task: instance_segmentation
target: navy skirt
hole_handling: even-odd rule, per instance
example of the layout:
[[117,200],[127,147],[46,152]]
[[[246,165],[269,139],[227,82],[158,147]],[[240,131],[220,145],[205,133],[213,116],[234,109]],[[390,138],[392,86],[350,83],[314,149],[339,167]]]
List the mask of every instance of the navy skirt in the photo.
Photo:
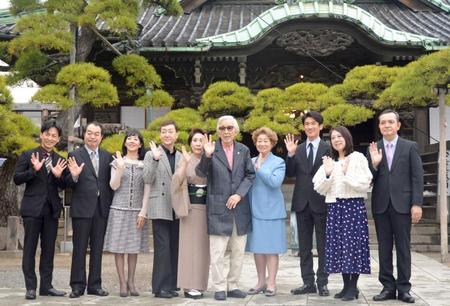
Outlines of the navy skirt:
[[349,199],[337,199],[337,203],[330,203],[328,206],[328,211],[326,227],[326,272],[329,273],[370,274],[370,259],[369,242],[367,214],[363,198],[353,198]]

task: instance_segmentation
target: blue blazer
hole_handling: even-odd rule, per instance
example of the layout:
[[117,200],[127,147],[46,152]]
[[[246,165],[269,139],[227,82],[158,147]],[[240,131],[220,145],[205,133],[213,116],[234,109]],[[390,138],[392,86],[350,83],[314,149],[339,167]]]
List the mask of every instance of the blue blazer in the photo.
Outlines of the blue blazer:
[[[286,212],[285,203],[281,187],[283,181],[285,176],[285,172],[286,168],[284,160],[270,153],[270,154],[257,172],[250,193],[250,200],[252,215],[254,218],[267,220],[280,219],[286,218]],[[254,165],[257,158],[256,156],[252,160]]]

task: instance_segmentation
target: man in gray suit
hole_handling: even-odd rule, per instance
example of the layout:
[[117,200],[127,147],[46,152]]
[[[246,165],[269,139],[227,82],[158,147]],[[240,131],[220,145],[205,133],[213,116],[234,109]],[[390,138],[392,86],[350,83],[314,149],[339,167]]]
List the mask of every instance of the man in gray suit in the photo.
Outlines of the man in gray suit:
[[[421,160],[416,143],[399,137],[397,133],[401,125],[398,113],[392,110],[384,110],[379,117],[379,129],[384,138],[376,143],[372,142],[369,148],[367,156],[369,161],[369,165],[373,174],[372,208],[377,234],[380,266],[379,275],[379,280],[383,286],[382,292],[372,298],[376,301],[383,301],[397,298],[406,303],[414,303],[414,299],[409,293],[411,286],[410,280],[411,272],[411,264],[410,241],[411,223],[418,223],[422,215],[423,185],[423,170]],[[393,258],[392,254],[394,241],[395,241],[397,260],[397,281],[393,275]]]
[[150,220],[152,218],[152,225],[154,241],[154,254],[152,280],[152,290],[155,296],[161,298],[171,298],[179,295],[176,291],[177,281],[178,248],[179,238],[179,220],[175,219],[175,215],[172,208],[171,195],[171,186],[172,176],[181,157],[181,153],[175,150],[174,145],[178,137],[177,127],[174,121],[166,121],[161,123],[160,130],[160,139],[162,145],[157,147],[154,141],[150,142],[150,151],[147,152],[144,159],[144,180],[146,184],[151,184],[148,214]]
[[[247,233],[251,230],[251,214],[247,194],[252,184],[255,174],[249,150],[246,146],[234,140],[239,131],[239,127],[235,118],[231,116],[223,116],[218,119],[217,128],[219,139],[217,143],[213,142],[210,136],[204,147],[204,153],[196,169],[197,176],[207,177],[207,224],[210,237],[210,250],[212,281],[216,291],[214,296],[216,300],[225,300],[227,296],[237,298],[245,298],[246,294],[238,288],[238,284],[244,257]],[[230,269],[226,279],[224,273],[224,258],[227,245],[230,245],[231,252],[230,259]]]

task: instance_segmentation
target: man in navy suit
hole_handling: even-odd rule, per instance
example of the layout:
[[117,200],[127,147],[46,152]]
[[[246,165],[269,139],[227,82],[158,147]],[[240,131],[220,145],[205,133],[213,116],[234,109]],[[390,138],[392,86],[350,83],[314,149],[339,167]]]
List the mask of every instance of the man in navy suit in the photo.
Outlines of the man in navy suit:
[[[384,138],[376,143],[371,143],[367,155],[373,176],[372,207],[378,241],[379,259],[380,268],[379,273],[379,280],[383,286],[382,292],[372,298],[376,301],[383,301],[396,298],[407,303],[414,303],[414,299],[410,294],[411,259],[410,244],[411,223],[418,223],[422,215],[423,185],[423,167],[416,143],[402,138],[397,135],[401,125],[398,113],[392,110],[385,110],[379,116],[379,129]],[[393,275],[392,251],[394,242],[396,247],[397,263],[397,280]]]
[[[101,124],[92,122],[87,125],[84,137],[84,146],[74,151],[69,153],[68,164],[69,172],[65,178],[68,187],[72,188],[71,212],[73,231],[73,247],[70,283],[72,290],[69,298],[77,298],[84,294],[86,287],[88,295],[107,296],[108,292],[102,288],[101,274],[103,245],[109,211],[113,195],[110,185],[110,164],[113,159],[111,154],[99,148],[103,136]],[[89,275],[86,282],[86,255],[89,243],[90,248]]]
[[14,175],[14,182],[18,185],[26,183],[25,190],[20,209],[25,232],[22,262],[22,269],[25,277],[26,293],[25,298],[31,300],[36,298],[37,279],[35,271],[35,257],[39,236],[41,240],[41,251],[39,267],[40,277],[40,295],[59,296],[65,296],[65,292],[54,289],[52,283],[53,264],[58,223],[62,205],[58,192],[58,188],[64,188],[64,183],[61,177],[66,167],[66,161],[58,154],[54,150],[55,145],[60,141],[61,128],[56,125],[55,121],[51,120],[42,124],[40,136],[41,143],[39,147],[27,151],[19,156]]
[[[292,201],[292,211],[296,212],[297,225],[299,240],[300,264],[303,286],[291,290],[291,293],[295,295],[319,292],[319,296],[329,296],[329,291],[327,287],[328,279],[328,275],[325,271],[325,240],[326,218],[327,207],[325,201],[325,197],[321,196],[314,190],[312,180],[319,167],[322,165],[322,157],[330,154],[330,146],[320,138],[320,132],[323,127],[323,118],[319,112],[311,111],[302,116],[302,120],[307,138],[305,142],[297,146],[298,140],[294,142],[294,137],[290,134],[286,136],[285,142],[288,153],[286,161],[286,176],[296,178]],[[316,240],[319,262],[316,282],[313,267],[312,244],[313,234],[314,230],[316,235]]]

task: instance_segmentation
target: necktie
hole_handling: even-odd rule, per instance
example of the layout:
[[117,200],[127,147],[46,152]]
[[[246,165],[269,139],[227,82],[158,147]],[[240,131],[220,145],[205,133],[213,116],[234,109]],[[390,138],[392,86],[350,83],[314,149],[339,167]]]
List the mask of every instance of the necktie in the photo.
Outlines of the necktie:
[[389,171],[391,168],[393,156],[393,144],[391,143],[387,143],[386,146],[386,155]]
[[95,171],[96,175],[98,176],[99,167],[98,160],[96,156],[96,152],[94,151],[93,150],[90,154],[91,161]]
[[314,155],[313,148],[313,144],[311,143],[309,143],[308,148],[309,148],[308,157],[307,155],[308,167],[309,171],[311,171],[313,167],[313,160],[314,158],[313,153]]
[[51,172],[52,168],[52,159],[50,154],[49,153],[45,153],[44,155],[45,161],[45,165],[47,172],[48,176]]

